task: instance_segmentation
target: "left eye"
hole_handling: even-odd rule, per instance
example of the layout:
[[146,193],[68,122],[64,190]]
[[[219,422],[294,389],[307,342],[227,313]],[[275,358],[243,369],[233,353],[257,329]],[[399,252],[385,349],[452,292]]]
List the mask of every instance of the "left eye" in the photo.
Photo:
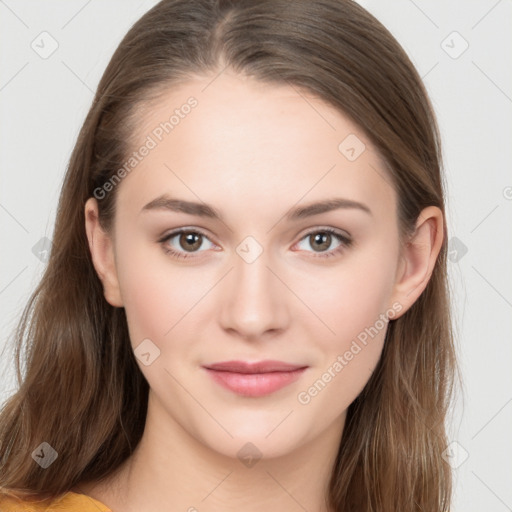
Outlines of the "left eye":
[[[301,243],[307,242],[312,247],[319,257],[327,257],[336,255],[346,247],[350,246],[351,240],[344,235],[328,228],[314,231],[307,234],[301,241]],[[335,248],[331,248],[332,243],[337,239],[340,243]]]

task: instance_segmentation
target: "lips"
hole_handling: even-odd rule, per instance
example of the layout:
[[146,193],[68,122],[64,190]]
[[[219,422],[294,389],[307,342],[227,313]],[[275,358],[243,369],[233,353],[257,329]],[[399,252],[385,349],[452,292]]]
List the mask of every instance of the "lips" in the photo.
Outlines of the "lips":
[[208,365],[203,367],[216,383],[229,390],[239,395],[249,397],[258,397],[268,395],[298,380],[307,368],[307,366],[290,364],[279,361],[272,361],[269,360],[253,363],[241,361],[230,361]]
[[248,374],[279,372],[284,372],[296,370],[307,367],[304,365],[296,365],[274,360],[265,360],[265,361],[250,363],[252,362],[236,361],[229,361],[211,364],[204,366],[208,369]]

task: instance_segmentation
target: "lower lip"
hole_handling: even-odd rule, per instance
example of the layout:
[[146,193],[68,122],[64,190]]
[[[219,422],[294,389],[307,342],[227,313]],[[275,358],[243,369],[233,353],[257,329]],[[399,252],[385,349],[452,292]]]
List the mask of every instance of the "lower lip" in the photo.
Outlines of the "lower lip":
[[292,371],[251,374],[246,374],[224,371],[213,370],[206,368],[207,371],[217,383],[226,388],[239,395],[251,397],[258,397],[268,395],[298,380],[307,368],[303,368]]

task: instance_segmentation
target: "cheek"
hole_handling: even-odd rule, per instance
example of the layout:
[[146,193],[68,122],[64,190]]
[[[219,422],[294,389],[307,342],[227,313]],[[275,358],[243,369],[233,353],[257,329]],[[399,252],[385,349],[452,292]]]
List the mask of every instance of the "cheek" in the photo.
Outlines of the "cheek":
[[169,350],[169,341],[179,333],[186,336],[184,329],[199,325],[203,302],[208,300],[208,293],[213,287],[214,282],[199,276],[197,269],[189,269],[172,264],[165,253],[144,246],[142,242],[135,244],[121,239],[118,243],[118,257],[117,265],[119,282],[132,344],[135,348],[144,339],[149,338],[162,350]]
[[299,402],[304,405],[316,401],[316,407],[320,406],[326,415],[334,417],[349,406],[366,385],[381,356],[389,320],[394,318],[396,313],[389,301],[393,286],[393,255],[382,257],[360,255],[352,265],[341,266],[339,273],[331,273],[331,279],[322,287],[316,285],[314,294],[309,294],[328,330],[319,325],[326,334],[321,336],[311,328],[314,319],[308,320],[306,329],[310,329],[309,338],[313,340],[320,352],[321,358],[306,386],[297,397]]
[[332,348],[342,349],[348,341],[355,337],[367,327],[374,325],[379,319],[381,314],[385,314],[390,307],[389,300],[393,290],[394,278],[394,267],[392,255],[387,257],[377,257],[375,252],[367,254],[362,253],[340,264],[339,268],[331,268],[321,274],[313,272],[304,278],[299,293],[305,298],[304,302],[311,305],[311,309],[319,317],[315,320],[314,315],[306,315],[307,322],[311,324],[315,321],[324,334],[320,337],[326,341],[325,349],[328,353]]

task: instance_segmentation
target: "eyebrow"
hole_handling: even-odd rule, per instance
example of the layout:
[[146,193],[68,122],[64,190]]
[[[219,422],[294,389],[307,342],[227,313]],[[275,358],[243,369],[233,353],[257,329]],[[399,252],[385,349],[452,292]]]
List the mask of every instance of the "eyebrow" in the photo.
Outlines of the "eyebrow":
[[[214,219],[224,222],[222,214],[214,207],[205,203],[194,202],[173,198],[165,194],[149,202],[142,208],[141,213],[144,212],[158,210],[164,210],[184,213],[192,215]],[[373,215],[369,207],[359,202],[343,198],[333,198],[305,205],[289,211],[284,217],[289,221],[295,221],[299,220],[338,209],[356,209],[363,211],[372,216]]]

